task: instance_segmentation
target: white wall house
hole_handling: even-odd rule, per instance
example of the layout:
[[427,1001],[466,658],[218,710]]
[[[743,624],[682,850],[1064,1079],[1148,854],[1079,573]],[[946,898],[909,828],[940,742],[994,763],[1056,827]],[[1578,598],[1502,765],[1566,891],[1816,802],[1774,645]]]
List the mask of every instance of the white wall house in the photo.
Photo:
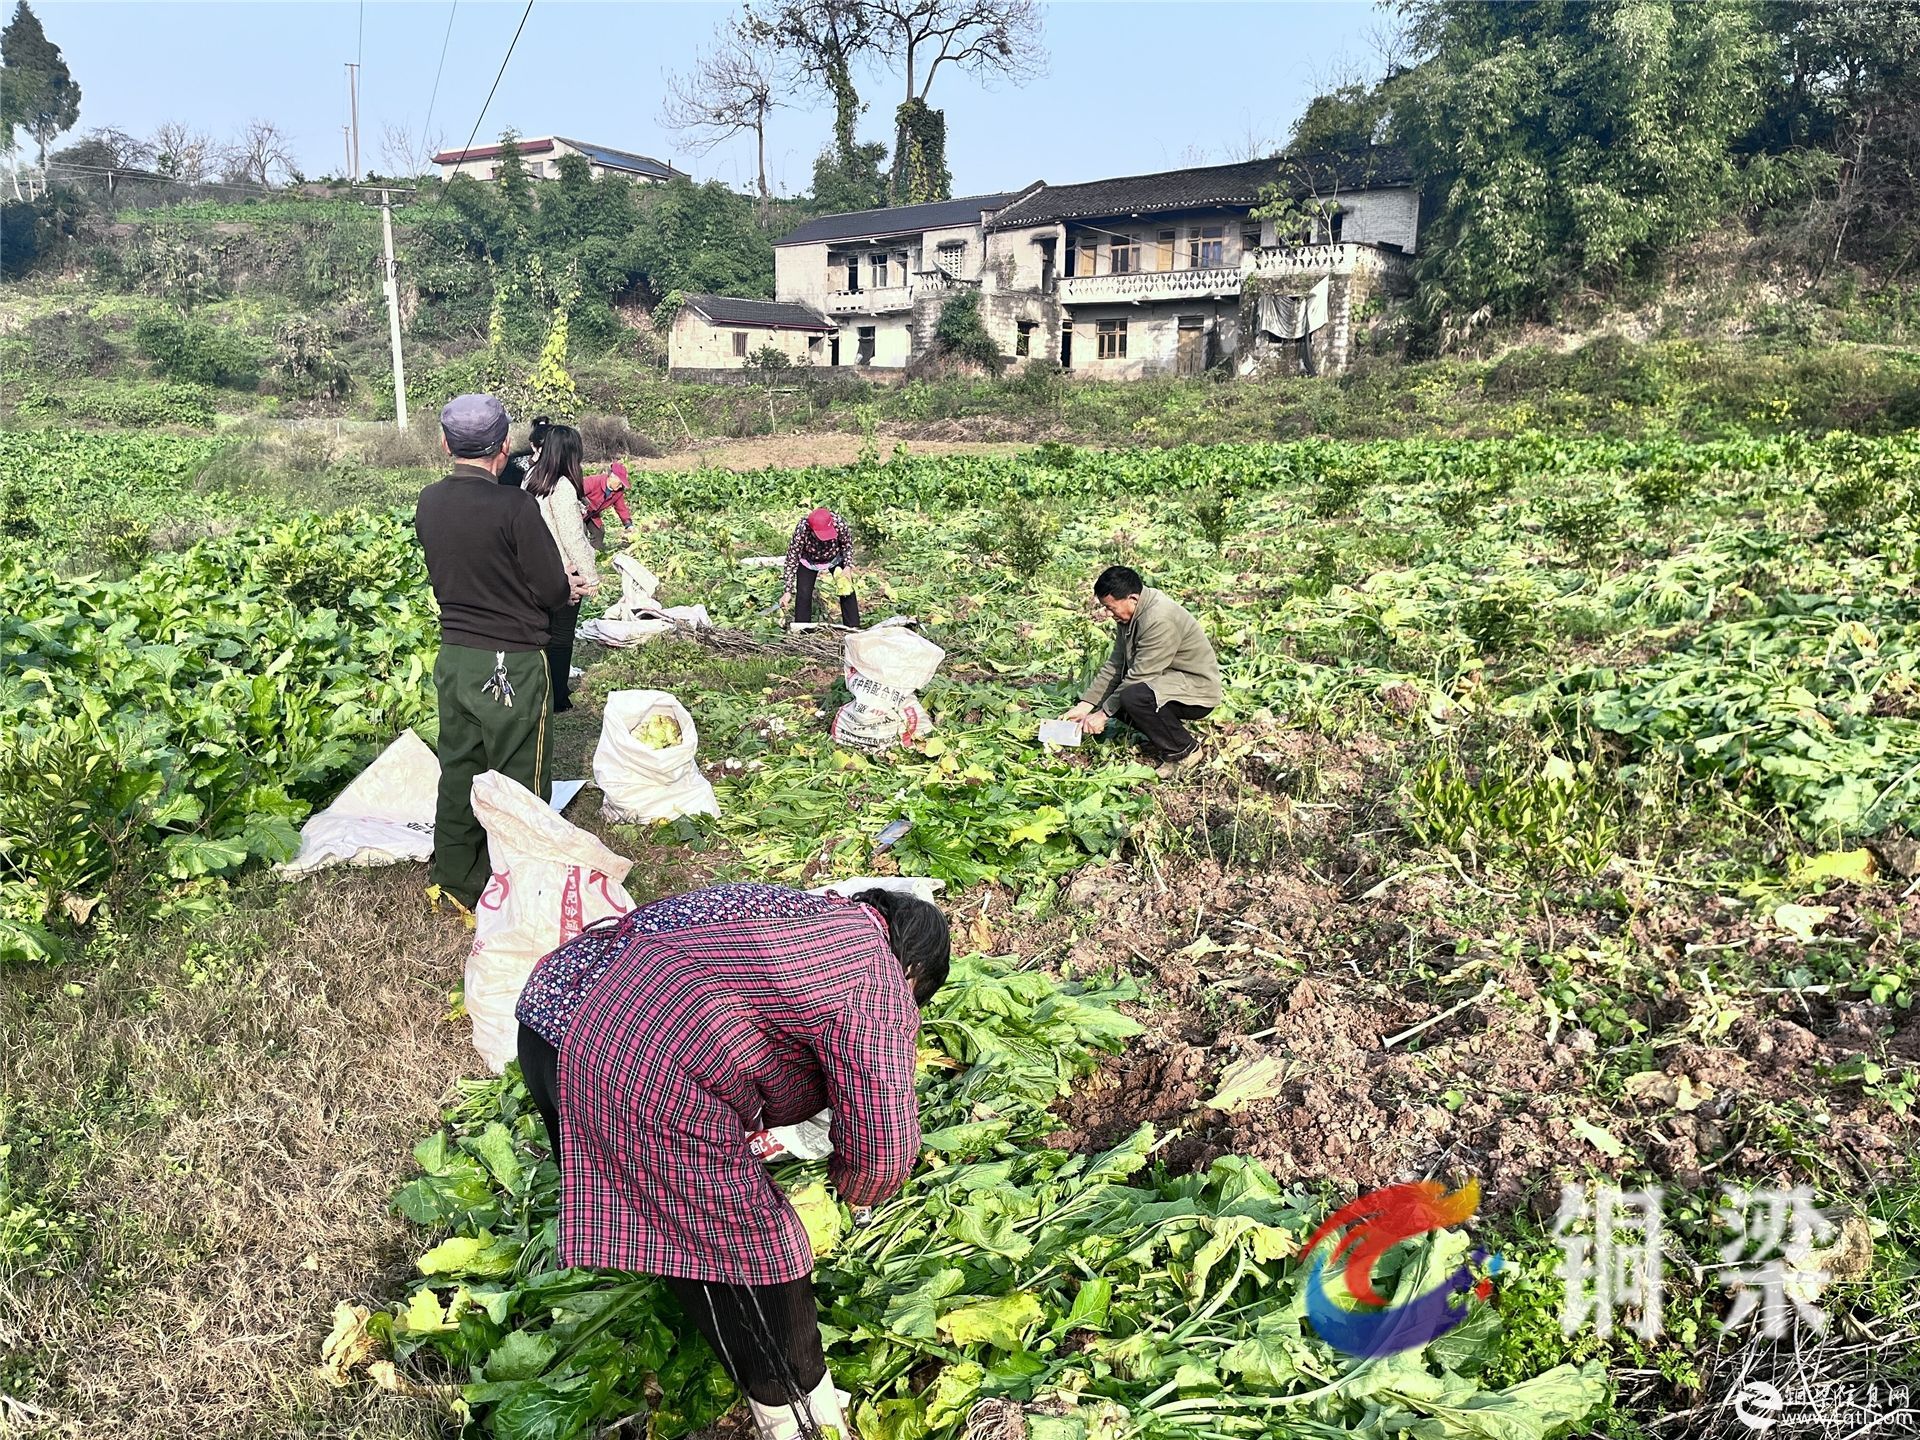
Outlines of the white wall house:
[[[832,327],[816,363],[898,371],[929,349],[940,312],[954,293],[975,290],[987,331],[1011,360],[1051,359],[1075,374],[1117,379],[1267,364],[1314,373],[1346,367],[1366,326],[1408,288],[1420,221],[1419,185],[1403,152],[1377,148],[1166,171],[1070,185],[1033,184],[1020,191],[812,218],[775,243],[777,301],[809,308]],[[1292,203],[1282,234],[1272,212]]]
[[812,306],[800,303],[697,294],[685,296],[667,334],[669,373],[679,378],[728,378],[710,372],[743,371],[765,347],[772,347],[796,367],[830,364],[829,342],[836,326]]
[[[515,140],[515,144],[529,177],[535,180],[558,178],[558,160],[565,155],[579,155],[588,161],[595,179],[611,174],[644,183],[657,183],[675,178],[691,178],[666,163],[647,156],[562,137],[550,136]],[[496,177],[501,146],[496,144],[463,150],[443,151],[432,157],[444,180],[460,174],[486,182]]]

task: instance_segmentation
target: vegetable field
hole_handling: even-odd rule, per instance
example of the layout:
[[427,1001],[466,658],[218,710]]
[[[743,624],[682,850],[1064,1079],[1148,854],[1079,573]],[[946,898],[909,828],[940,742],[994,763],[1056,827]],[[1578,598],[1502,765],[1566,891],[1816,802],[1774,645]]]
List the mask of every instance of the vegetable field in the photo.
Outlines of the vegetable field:
[[[943,880],[962,964],[923,1031],[924,1163],[902,1198],[858,1230],[805,1166],[782,1173],[816,1230],[829,1357],[865,1440],[1367,1435],[1528,1440],[1569,1433],[1706,1433],[1753,1362],[1720,1279],[1724,1190],[1808,1186],[1851,1248],[1825,1253],[1827,1331],[1795,1353],[1834,1374],[1863,1335],[1893,1364],[1920,1334],[1920,1123],[1920,440],[1840,435],[1634,441],[1521,434],[1484,441],[1321,442],[1101,451],[1046,444],[1017,457],[893,458],[836,470],[649,475],[626,537],[673,603],[705,603],[720,631],[616,653],[583,646],[585,726],[561,733],[560,773],[584,774],[603,695],[639,685],[670,690],[692,711],[722,815],[644,829],[583,820],[636,862],[634,895],[720,877],[807,883],[894,870]],[[0,950],[11,964],[85,977],[112,937],[216,925],[300,825],[403,726],[432,738],[434,614],[406,512],[375,503],[322,516],[201,481],[216,442],[70,433],[1,439]],[[667,1440],[730,1421],[727,1381],[652,1281],[555,1269],[556,1182],[538,1121],[515,1080],[463,1084],[393,1196],[408,1272],[342,1295],[326,1366],[342,1387],[418,1407],[439,1430],[525,1440],[646,1431]],[[1090,608],[1091,576],[1118,561],[1190,606],[1215,638],[1228,692],[1197,770],[1159,784],[1119,735],[1048,753],[1033,731],[1073,702],[1111,633]],[[835,747],[826,728],[844,693],[825,650],[780,639],[777,571],[741,563],[780,552],[797,513],[817,503],[854,521],[863,612],[915,615],[948,657],[923,695],[937,728],[915,748],[871,757]],[[1303,1239],[1354,1193],[1420,1177],[1481,1187],[1473,1225],[1395,1247],[1377,1274],[1393,1294],[1425,1289],[1479,1246],[1505,1262],[1462,1326],[1423,1348],[1367,1362],[1334,1351],[1305,1319]],[[1554,1220],[1563,1184],[1666,1190],[1667,1290],[1663,1333],[1563,1331]],[[110,521],[52,505],[48,475],[136,476]],[[166,526],[191,512],[202,539],[178,549]]]

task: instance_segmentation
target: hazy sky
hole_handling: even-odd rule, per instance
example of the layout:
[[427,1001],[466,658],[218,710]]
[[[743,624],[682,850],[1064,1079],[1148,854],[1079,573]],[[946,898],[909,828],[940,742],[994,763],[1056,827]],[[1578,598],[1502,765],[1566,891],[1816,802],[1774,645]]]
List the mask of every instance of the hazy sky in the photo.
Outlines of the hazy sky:
[[[383,126],[424,127],[444,38],[452,34],[430,125],[449,148],[465,142],[522,12],[520,0],[381,0],[92,3],[88,0],[36,0],[37,11],[83,89],[79,130],[108,125],[144,135],[165,119],[179,119],[223,137],[253,117],[271,118],[293,136],[302,169],[315,177],[344,169],[345,62],[361,56],[362,169],[383,169]],[[1311,94],[1345,61],[1375,71],[1368,37],[1382,17],[1369,3],[1103,3],[1061,0],[1045,7],[1049,74],[1020,88],[985,89],[970,77],[943,68],[930,98],[948,113],[950,164],[957,194],[1013,188],[1035,179],[1066,182],[1240,156],[1249,137],[1281,140]],[[631,3],[537,0],[475,143],[485,143],[509,125],[524,135],[563,134],[671,160],[696,175],[746,187],[754,174],[751,142],[732,142],[700,157],[659,123],[662,75],[684,65],[731,10],[721,3]],[[769,137],[769,174],[777,190],[802,191],[830,127],[830,111],[812,95],[795,95],[796,108],[776,112]],[[862,138],[890,141],[890,117],[904,87],[897,75],[864,76]]]

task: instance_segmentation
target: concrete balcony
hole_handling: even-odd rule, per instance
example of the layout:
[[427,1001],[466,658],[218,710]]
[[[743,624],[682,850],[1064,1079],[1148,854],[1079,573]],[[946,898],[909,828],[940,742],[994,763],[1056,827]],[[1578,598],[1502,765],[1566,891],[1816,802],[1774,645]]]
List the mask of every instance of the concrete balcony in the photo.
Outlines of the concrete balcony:
[[1106,275],[1063,277],[1058,282],[1058,295],[1061,303],[1133,303],[1200,298],[1226,298],[1240,295],[1243,274],[1239,267],[1134,272]]
[[937,270],[915,272],[913,279],[913,292],[916,297],[952,293],[965,289],[981,289],[981,282],[978,278],[968,279]]
[[825,297],[824,310],[829,315],[875,315],[906,311],[912,309],[913,289],[909,284],[856,291],[843,291],[831,292]]
[[1370,244],[1354,242],[1264,246],[1251,253],[1248,268],[1250,273],[1261,277],[1284,278],[1331,275],[1374,274],[1397,278],[1407,270],[1406,258],[1398,252]]

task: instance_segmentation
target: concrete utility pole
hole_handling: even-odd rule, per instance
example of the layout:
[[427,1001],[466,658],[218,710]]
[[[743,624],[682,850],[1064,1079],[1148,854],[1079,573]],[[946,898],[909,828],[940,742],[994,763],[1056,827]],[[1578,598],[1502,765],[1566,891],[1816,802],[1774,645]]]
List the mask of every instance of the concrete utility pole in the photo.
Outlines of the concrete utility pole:
[[351,133],[349,125],[343,125],[344,173],[350,182],[353,178],[351,173],[353,164],[352,151]]
[[407,428],[407,403],[401,341],[401,328],[389,191],[381,189],[381,200],[385,261],[385,287],[389,313],[391,353],[394,382],[397,428],[403,431]]
[[358,138],[357,72],[360,67],[357,62],[347,62],[350,122],[349,161],[350,165],[349,180],[357,183],[360,176],[360,156]]

